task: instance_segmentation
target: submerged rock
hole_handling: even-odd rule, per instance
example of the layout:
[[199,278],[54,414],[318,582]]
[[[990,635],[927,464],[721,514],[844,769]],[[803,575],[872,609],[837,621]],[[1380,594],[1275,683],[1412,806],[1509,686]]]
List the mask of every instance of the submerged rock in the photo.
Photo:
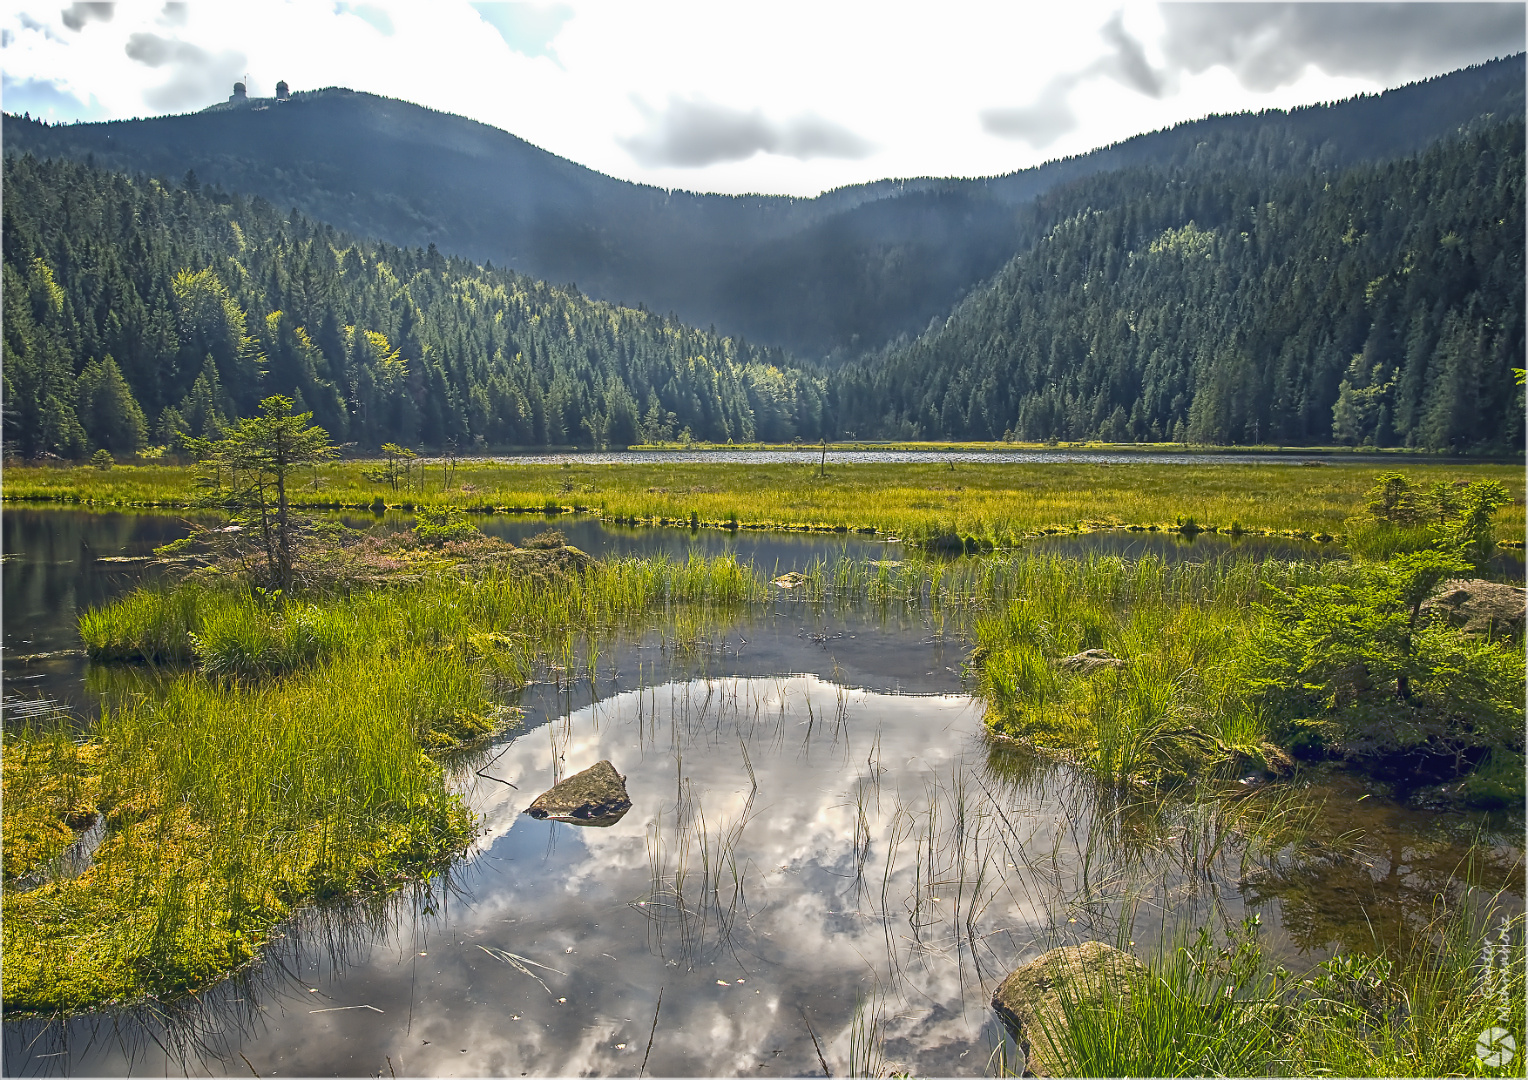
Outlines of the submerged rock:
[[772,584],[784,589],[788,589],[798,587],[805,584],[807,579],[801,572],[791,571],[773,580]]
[[1115,997],[1128,999],[1133,979],[1147,970],[1137,958],[1100,942],[1087,943],[1054,949],[1013,971],[997,989],[991,1003],[1025,1056],[1026,1072],[1038,1076],[1058,1076],[1060,1067],[1050,1047],[1050,1038],[1059,1038],[1066,1020],[1062,999],[1095,1006]]
[[1126,662],[1101,649],[1089,649],[1061,659],[1056,663],[1065,671],[1087,675],[1103,669],[1122,668]]
[[536,798],[526,812],[535,818],[556,820],[581,825],[610,825],[619,820],[632,806],[623,778],[608,760],[601,760],[591,767],[565,779]]
[[1525,593],[1523,589],[1500,583],[1477,579],[1464,580],[1456,579],[1444,583],[1435,594],[1423,604],[1422,610],[1439,614],[1449,624],[1470,635],[1492,638],[1522,637],[1525,621]]

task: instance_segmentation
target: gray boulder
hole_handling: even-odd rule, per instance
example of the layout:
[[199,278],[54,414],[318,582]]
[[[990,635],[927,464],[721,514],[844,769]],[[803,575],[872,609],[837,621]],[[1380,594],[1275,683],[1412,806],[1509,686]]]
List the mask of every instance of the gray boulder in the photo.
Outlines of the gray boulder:
[[1133,980],[1147,970],[1137,958],[1098,941],[1054,949],[1013,971],[998,988],[991,1002],[1025,1056],[1026,1072],[1038,1076],[1062,1075],[1062,1067],[1051,1048],[1050,1039],[1059,1037],[1066,1023],[1062,999],[1088,1004],[1121,997],[1128,1001]]
[[1126,662],[1101,649],[1089,649],[1056,661],[1063,670],[1074,673],[1087,675],[1103,669],[1121,668]]
[[608,760],[601,760],[594,765],[561,781],[535,799],[526,812],[535,818],[556,820],[581,825],[610,825],[619,820],[632,806],[623,778]]
[[1520,638],[1524,632],[1525,614],[1525,593],[1523,589],[1504,584],[1478,579],[1458,579],[1445,582],[1423,605],[1422,611],[1438,614],[1449,624],[1472,636],[1496,638]]

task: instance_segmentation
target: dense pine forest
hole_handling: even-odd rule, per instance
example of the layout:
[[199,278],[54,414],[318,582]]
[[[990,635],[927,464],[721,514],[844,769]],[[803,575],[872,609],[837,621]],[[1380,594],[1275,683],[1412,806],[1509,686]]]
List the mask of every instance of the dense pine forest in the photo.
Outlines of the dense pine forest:
[[1410,157],[1350,165],[1276,127],[1228,131],[1165,163],[1075,178],[1006,213],[1017,256],[925,331],[849,361],[803,359],[508,271],[421,249],[356,238],[266,201],[201,185],[192,173],[175,182],[100,170],[86,163],[8,155],[3,178],[5,448],[25,456],[132,452],[215,433],[269,393],[289,394],[335,437],[369,453],[385,442],[471,449],[542,445],[621,446],[648,439],[733,441],[879,437],[1374,445],[1479,454],[1521,451],[1524,401],[1511,371],[1524,366],[1524,121],[1485,116]]
[[1521,450],[1524,400],[1511,371],[1524,365],[1524,124],[1517,119],[1484,121],[1412,158],[1342,170],[1262,168],[1251,153],[1238,160],[1223,153],[1173,170],[1128,170],[1095,178],[1043,197],[1037,213],[1058,219],[1049,233],[917,340],[879,353],[841,374],[837,388],[846,408],[839,421],[849,429],[908,437],[1079,439],[1398,446],[1457,452]]
[[515,445],[625,445],[644,439],[787,439],[821,429],[823,381],[783,365],[779,354],[646,312],[589,300],[575,291],[423,250],[359,241],[262,201],[205,190],[191,176],[179,185],[24,157],[6,159],[4,178],[4,350],[5,440],[14,453],[77,455],[96,448],[128,455],[150,444],[174,446],[183,435],[215,435],[231,416],[249,415],[265,394],[288,393],[334,436],[366,452],[386,441],[462,448]]

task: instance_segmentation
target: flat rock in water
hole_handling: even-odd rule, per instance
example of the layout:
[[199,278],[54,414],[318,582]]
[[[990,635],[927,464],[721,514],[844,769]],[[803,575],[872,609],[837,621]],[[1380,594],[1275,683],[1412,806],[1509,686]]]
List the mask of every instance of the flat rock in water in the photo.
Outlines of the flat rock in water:
[[565,779],[536,798],[526,812],[535,818],[556,820],[583,825],[610,825],[619,820],[632,806],[623,778],[608,760],[601,760],[594,765]]
[[1422,611],[1439,613],[1446,622],[1472,636],[1503,638],[1515,638],[1523,635],[1525,620],[1525,590],[1508,585],[1479,579],[1463,580],[1457,579],[1444,582],[1435,594],[1424,603]]
[[1125,661],[1101,649],[1090,649],[1061,659],[1056,663],[1065,671],[1081,674],[1090,674],[1103,669],[1124,667]]
[[1049,1039],[1060,1037],[1066,1021],[1062,995],[1074,1003],[1099,1003],[1111,997],[1128,997],[1132,978],[1147,969],[1137,958],[1100,942],[1054,949],[1013,971],[998,988],[991,1002],[1025,1056],[1026,1072],[1038,1076],[1061,1075]]

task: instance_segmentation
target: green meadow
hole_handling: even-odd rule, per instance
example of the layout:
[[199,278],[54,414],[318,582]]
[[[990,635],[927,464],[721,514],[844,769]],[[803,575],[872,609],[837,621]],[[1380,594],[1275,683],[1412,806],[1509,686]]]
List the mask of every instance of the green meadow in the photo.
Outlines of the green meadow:
[[[298,507],[369,509],[450,506],[478,512],[579,513],[628,524],[872,532],[912,540],[968,539],[979,545],[1006,546],[1030,536],[1081,529],[1129,528],[1348,538],[1379,472],[1398,468],[1421,485],[1492,479],[1507,488],[1511,501],[1497,512],[1498,538],[1521,544],[1524,533],[1524,475],[1521,466],[1400,459],[1382,468],[1372,463],[1303,464],[1297,459],[1251,464],[1184,465],[1154,462],[1143,452],[1141,462],[1124,465],[1069,463],[1019,464],[998,463],[830,464],[823,470],[817,460],[780,464],[520,464],[510,461],[413,464],[407,475],[390,480],[381,461],[346,461],[321,464],[294,478],[289,497]],[[94,468],[9,465],[4,475],[4,499],[92,507],[189,507],[207,499],[217,479],[192,466],[144,464]]]

